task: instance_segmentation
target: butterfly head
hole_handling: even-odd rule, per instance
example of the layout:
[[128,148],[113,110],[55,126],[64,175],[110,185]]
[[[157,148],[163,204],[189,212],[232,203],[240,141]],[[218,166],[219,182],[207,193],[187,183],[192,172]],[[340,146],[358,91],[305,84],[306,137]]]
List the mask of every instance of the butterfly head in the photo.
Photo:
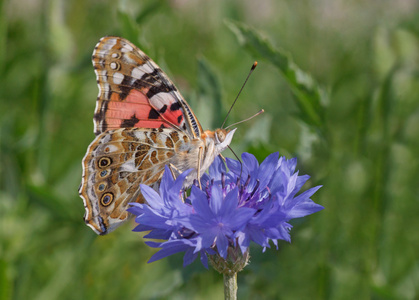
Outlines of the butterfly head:
[[219,154],[227,148],[230,144],[235,133],[236,129],[231,130],[225,129],[220,128],[220,129],[215,130],[215,135],[214,133],[215,139],[215,147],[217,154]]

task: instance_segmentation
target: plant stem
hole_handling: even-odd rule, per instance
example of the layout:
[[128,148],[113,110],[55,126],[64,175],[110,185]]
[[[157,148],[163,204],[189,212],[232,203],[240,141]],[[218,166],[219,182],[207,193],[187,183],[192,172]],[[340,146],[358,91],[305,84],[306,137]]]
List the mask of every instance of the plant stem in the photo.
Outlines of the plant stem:
[[237,274],[235,271],[234,273],[228,274],[223,274],[224,284],[224,290],[225,300],[237,300]]

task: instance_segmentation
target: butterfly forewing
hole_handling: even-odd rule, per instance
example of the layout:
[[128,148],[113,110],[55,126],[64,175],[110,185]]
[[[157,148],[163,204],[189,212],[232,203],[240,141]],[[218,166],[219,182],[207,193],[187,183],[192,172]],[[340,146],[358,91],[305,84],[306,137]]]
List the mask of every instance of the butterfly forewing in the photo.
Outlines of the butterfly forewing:
[[95,128],[95,134],[99,134],[108,130],[119,128],[130,128],[134,127],[145,128],[173,128],[188,132],[193,139],[202,135],[202,128],[192,111],[175,86],[159,67],[146,55],[134,45],[125,39],[117,37],[103,37],[95,48],[92,59],[97,77],[99,92],[94,118]]

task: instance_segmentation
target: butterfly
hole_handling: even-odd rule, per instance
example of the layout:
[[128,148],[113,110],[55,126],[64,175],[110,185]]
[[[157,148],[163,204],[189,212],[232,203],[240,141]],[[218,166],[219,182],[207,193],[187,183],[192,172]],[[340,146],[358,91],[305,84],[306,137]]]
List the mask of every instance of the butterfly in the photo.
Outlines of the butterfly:
[[187,177],[184,186],[190,186],[213,161],[231,142],[235,130],[217,129],[215,131],[203,130],[193,111],[172,82],[157,64],[132,43],[120,37],[108,36],[102,38],[95,47],[92,58],[99,89],[94,116],[94,132],[96,137],[89,146],[82,162],[83,172],[79,193],[84,203],[85,211],[84,220],[97,234],[104,235],[112,231],[128,219],[130,214],[126,211],[130,202],[145,202],[141,193],[140,184],[145,184],[157,188],[166,164],[176,175],[188,169],[194,169]]

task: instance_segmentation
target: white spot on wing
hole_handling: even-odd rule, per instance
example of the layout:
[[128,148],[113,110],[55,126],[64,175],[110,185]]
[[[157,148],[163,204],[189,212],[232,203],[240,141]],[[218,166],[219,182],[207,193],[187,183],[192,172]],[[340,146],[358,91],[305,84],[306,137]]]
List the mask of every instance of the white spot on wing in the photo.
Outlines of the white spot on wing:
[[133,69],[131,75],[133,78],[137,79],[141,79],[144,74],[148,74],[153,72],[153,71],[152,67],[147,64],[144,64],[140,66]]
[[136,61],[131,58],[127,55],[123,55],[122,60],[127,64],[137,64]]
[[133,69],[131,75],[132,77],[137,79],[141,79],[142,77],[145,73],[142,69],[143,68],[137,67]]
[[104,50],[108,50],[112,48],[117,42],[118,41],[114,38],[110,39],[109,38],[106,42],[106,43],[103,44],[102,49]]
[[138,171],[135,166],[135,164],[134,160],[131,160],[126,162],[121,165],[119,171],[122,172],[134,172]]
[[145,136],[144,132],[140,131],[135,131],[134,134],[137,139],[141,141],[145,140],[146,136]]
[[133,51],[133,47],[128,44],[123,44],[125,45],[121,48],[121,52],[129,52]]
[[98,97],[102,97],[102,93],[105,100],[108,100],[109,93],[110,89],[110,85],[108,83],[104,82],[102,82],[99,86],[99,90]]
[[147,63],[141,66],[145,71],[147,73],[151,73],[157,68],[158,68],[157,66],[154,68],[148,64]]
[[116,63],[114,62],[113,61],[110,65],[110,66],[112,69],[116,69],[117,67]]
[[111,134],[107,134],[103,137],[102,138],[100,142],[102,143],[100,144],[109,143],[111,139]]
[[[110,144],[106,144],[110,141],[110,137],[107,142],[101,141],[101,145],[93,152],[94,156],[102,155],[115,152],[118,150],[118,147],[114,145]],[[104,150],[107,148],[109,148],[109,150],[107,151]]]
[[120,73],[116,72],[113,75],[113,82],[116,84],[121,84],[124,78],[124,75]]
[[159,110],[165,105],[169,106],[168,107],[175,102],[175,100],[171,93],[163,92],[162,92],[155,95],[150,98],[150,101],[154,107],[158,110]]
[[105,70],[96,70],[96,77],[97,81],[102,82],[107,82],[107,71]]
[[110,153],[114,152],[118,150],[118,147],[114,145],[106,145],[105,148],[108,147],[109,149],[108,153],[109,152]]

